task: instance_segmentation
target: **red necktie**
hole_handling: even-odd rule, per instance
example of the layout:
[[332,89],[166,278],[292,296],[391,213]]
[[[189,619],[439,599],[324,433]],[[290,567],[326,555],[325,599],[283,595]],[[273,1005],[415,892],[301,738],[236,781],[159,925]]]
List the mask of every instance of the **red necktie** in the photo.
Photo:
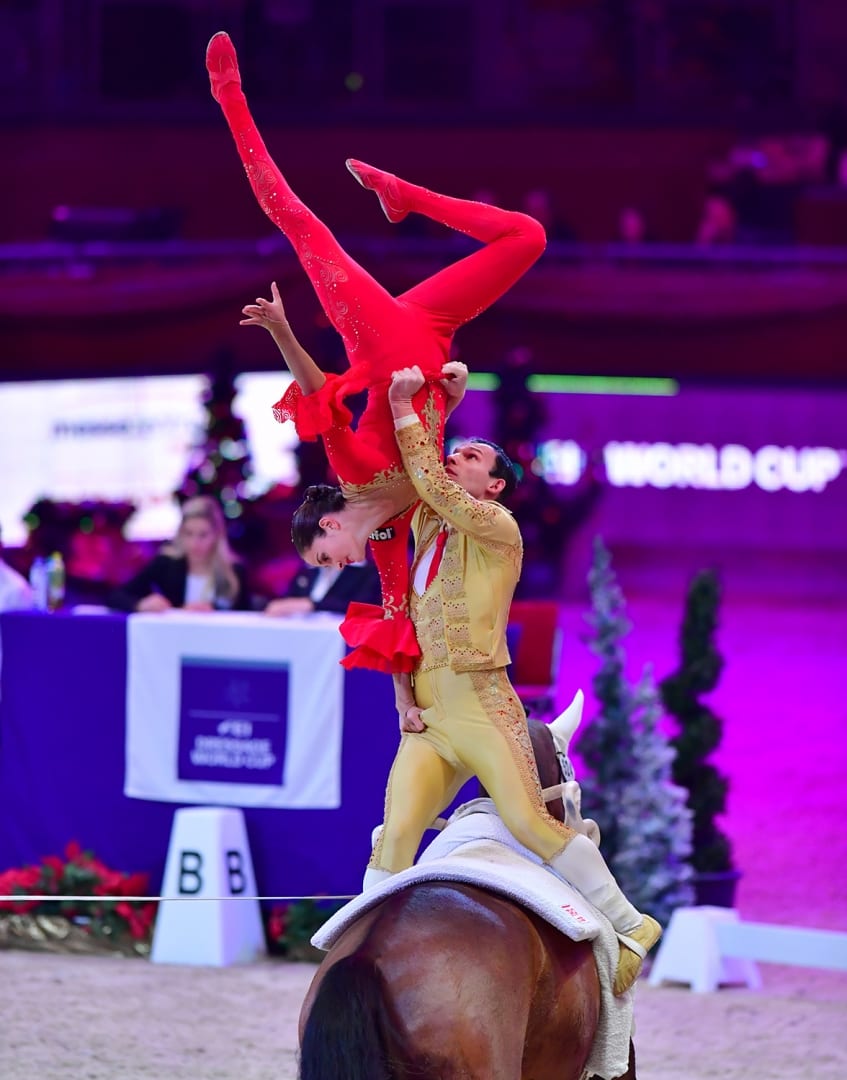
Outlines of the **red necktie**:
[[428,570],[425,586],[425,591],[427,590],[437,574],[443,554],[444,549],[447,537],[447,529],[441,529],[438,533],[436,538],[434,554]]

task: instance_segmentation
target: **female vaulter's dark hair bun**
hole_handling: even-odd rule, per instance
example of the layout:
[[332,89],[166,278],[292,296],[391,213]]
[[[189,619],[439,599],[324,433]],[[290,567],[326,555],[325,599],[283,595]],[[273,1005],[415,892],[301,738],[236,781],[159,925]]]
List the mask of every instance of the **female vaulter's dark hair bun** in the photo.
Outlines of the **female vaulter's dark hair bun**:
[[304,502],[313,503],[323,502],[325,500],[331,500],[337,495],[341,494],[340,489],[331,485],[323,484],[315,484],[308,487],[304,494]]
[[309,550],[317,536],[324,535],[325,531],[320,525],[320,521],[326,513],[337,513],[345,508],[346,502],[340,488],[325,484],[310,485],[303,494],[303,501],[294,514],[292,520],[292,540],[297,551],[302,556]]

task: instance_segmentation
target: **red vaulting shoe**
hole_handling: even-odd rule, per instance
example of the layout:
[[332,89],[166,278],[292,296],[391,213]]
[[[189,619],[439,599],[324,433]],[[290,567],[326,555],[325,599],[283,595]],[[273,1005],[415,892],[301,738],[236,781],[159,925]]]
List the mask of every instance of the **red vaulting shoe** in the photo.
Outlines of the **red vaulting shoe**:
[[206,66],[209,74],[212,94],[216,101],[220,102],[223,90],[230,84],[240,88],[241,82],[237,58],[232,41],[225,32],[218,32],[211,39],[207,47],[206,56]]
[[384,213],[388,220],[395,223],[404,219],[410,210],[403,207],[398,188],[397,178],[392,174],[384,172],[354,159],[348,159],[345,166],[363,187],[376,193]]

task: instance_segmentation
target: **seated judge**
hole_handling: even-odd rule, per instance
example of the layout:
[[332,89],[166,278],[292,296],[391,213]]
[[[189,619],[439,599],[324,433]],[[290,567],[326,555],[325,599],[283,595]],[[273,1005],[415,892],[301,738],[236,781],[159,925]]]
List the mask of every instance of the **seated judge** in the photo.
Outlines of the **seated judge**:
[[160,552],[129,581],[114,591],[110,598],[110,607],[129,612],[165,612],[174,608],[203,612],[218,610],[246,610],[250,607],[243,568],[229,546],[222,509],[211,496],[192,497],[183,504],[180,526],[174,539],[163,546]]
[[364,561],[347,565],[342,569],[335,567],[304,567],[294,575],[284,597],[271,600],[265,609],[266,614],[275,617],[283,617],[308,614],[314,612],[330,612],[343,615],[352,601],[374,604],[381,604],[381,591],[378,573],[371,562]]

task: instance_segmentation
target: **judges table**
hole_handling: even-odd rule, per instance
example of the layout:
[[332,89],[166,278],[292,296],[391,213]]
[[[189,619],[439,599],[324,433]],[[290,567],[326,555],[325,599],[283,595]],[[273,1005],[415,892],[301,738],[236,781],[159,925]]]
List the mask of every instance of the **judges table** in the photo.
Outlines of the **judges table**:
[[[259,892],[263,895],[336,895],[358,892],[369,851],[371,829],[382,820],[384,787],[398,738],[390,677],[369,671],[344,672],[337,663],[339,633],[333,619],[272,620],[260,615],[228,613],[154,616],[12,612],[0,615],[0,870],[37,861],[75,840],[116,870],[149,872],[151,891],[159,891],[174,812],[179,806],[195,803],[243,806]],[[133,729],[128,739],[128,697]],[[127,646],[138,625],[141,637]]]

